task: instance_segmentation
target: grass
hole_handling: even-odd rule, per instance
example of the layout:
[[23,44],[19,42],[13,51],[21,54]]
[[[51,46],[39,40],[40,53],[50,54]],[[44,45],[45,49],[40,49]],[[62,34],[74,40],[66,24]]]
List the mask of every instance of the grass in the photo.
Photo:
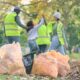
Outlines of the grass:
[[71,59],[75,59],[79,60],[80,58],[80,53],[71,53],[73,54],[69,54],[70,58]]
[[20,80],[20,76],[16,76],[10,75],[0,75],[0,80]]

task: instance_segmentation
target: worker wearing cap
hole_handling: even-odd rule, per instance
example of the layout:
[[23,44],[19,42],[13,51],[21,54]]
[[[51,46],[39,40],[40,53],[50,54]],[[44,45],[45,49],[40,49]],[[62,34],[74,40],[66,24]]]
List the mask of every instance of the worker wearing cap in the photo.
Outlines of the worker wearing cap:
[[7,14],[7,16],[6,16],[4,21],[5,27],[5,34],[7,38],[9,43],[13,43],[15,41],[16,42],[20,42],[20,33],[22,29],[21,27],[26,27],[21,23],[19,15],[20,11],[21,11],[19,7],[15,7],[13,12]]
[[58,11],[53,14],[53,15],[55,19],[56,23],[55,21],[55,24],[52,29],[53,30],[52,39],[52,40],[49,50],[56,50],[62,54],[64,55],[65,53],[64,45],[67,44],[64,32],[64,30],[62,22],[60,21],[61,15],[62,14]]

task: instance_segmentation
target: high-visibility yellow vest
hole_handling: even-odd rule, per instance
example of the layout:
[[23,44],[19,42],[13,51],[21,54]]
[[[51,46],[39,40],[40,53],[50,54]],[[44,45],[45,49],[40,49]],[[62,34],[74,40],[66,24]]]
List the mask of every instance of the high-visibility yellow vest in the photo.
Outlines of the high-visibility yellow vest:
[[64,39],[63,26],[62,22],[59,21],[57,25],[57,33],[59,40],[62,45],[64,45],[65,41]]
[[54,24],[56,23],[54,22],[50,22],[47,24],[48,32],[51,33],[52,33],[52,32],[53,28],[52,30]]
[[14,12],[12,13],[6,15],[8,16],[6,16],[4,21],[5,27],[5,35],[8,36],[20,36],[21,29],[20,28],[15,21],[15,16],[18,15]]
[[44,45],[42,44],[50,45],[50,37],[48,31],[47,26],[43,25],[38,29],[38,37],[36,41],[38,45]]
[[[62,22],[59,21],[57,24],[57,31],[56,29],[57,33],[56,31],[58,37],[61,44],[64,45],[64,41],[65,43],[63,35],[65,33],[62,32],[63,26]],[[53,33],[52,34],[54,33],[54,29],[53,31],[55,24],[55,22],[49,22],[47,26],[48,28],[49,33]]]

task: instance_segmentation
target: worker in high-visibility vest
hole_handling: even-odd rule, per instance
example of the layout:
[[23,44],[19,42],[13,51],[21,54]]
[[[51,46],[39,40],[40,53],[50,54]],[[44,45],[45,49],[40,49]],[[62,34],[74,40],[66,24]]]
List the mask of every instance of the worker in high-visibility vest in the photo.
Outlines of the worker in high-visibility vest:
[[38,37],[36,41],[39,47],[40,53],[41,53],[45,52],[50,45],[50,36],[48,30],[48,28],[45,24],[41,26],[38,30]]
[[52,31],[53,29],[53,34],[51,35],[53,35],[51,44],[49,50],[56,50],[60,52],[60,53],[64,55],[65,53],[64,45],[66,44],[67,47],[66,37],[65,36],[63,25],[61,21],[60,22],[61,14],[58,10],[57,12],[55,12],[53,16],[54,16],[55,20],[56,20],[55,25],[54,24]]
[[15,41],[16,42],[20,42],[20,32],[22,31],[21,27],[25,28],[23,27],[26,27],[21,23],[19,15],[20,11],[21,11],[19,7],[15,7],[13,12],[7,14],[4,21],[5,27],[5,35],[7,38],[9,42],[9,43],[13,43]]

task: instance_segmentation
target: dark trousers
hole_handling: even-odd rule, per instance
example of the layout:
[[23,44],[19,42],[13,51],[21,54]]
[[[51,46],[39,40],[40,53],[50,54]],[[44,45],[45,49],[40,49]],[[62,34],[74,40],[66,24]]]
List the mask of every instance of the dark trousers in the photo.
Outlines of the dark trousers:
[[47,50],[47,45],[45,44],[41,45],[37,45],[39,46],[39,48],[40,51],[38,52],[43,53]]
[[9,43],[18,42],[20,42],[20,36],[8,36],[7,38]]

